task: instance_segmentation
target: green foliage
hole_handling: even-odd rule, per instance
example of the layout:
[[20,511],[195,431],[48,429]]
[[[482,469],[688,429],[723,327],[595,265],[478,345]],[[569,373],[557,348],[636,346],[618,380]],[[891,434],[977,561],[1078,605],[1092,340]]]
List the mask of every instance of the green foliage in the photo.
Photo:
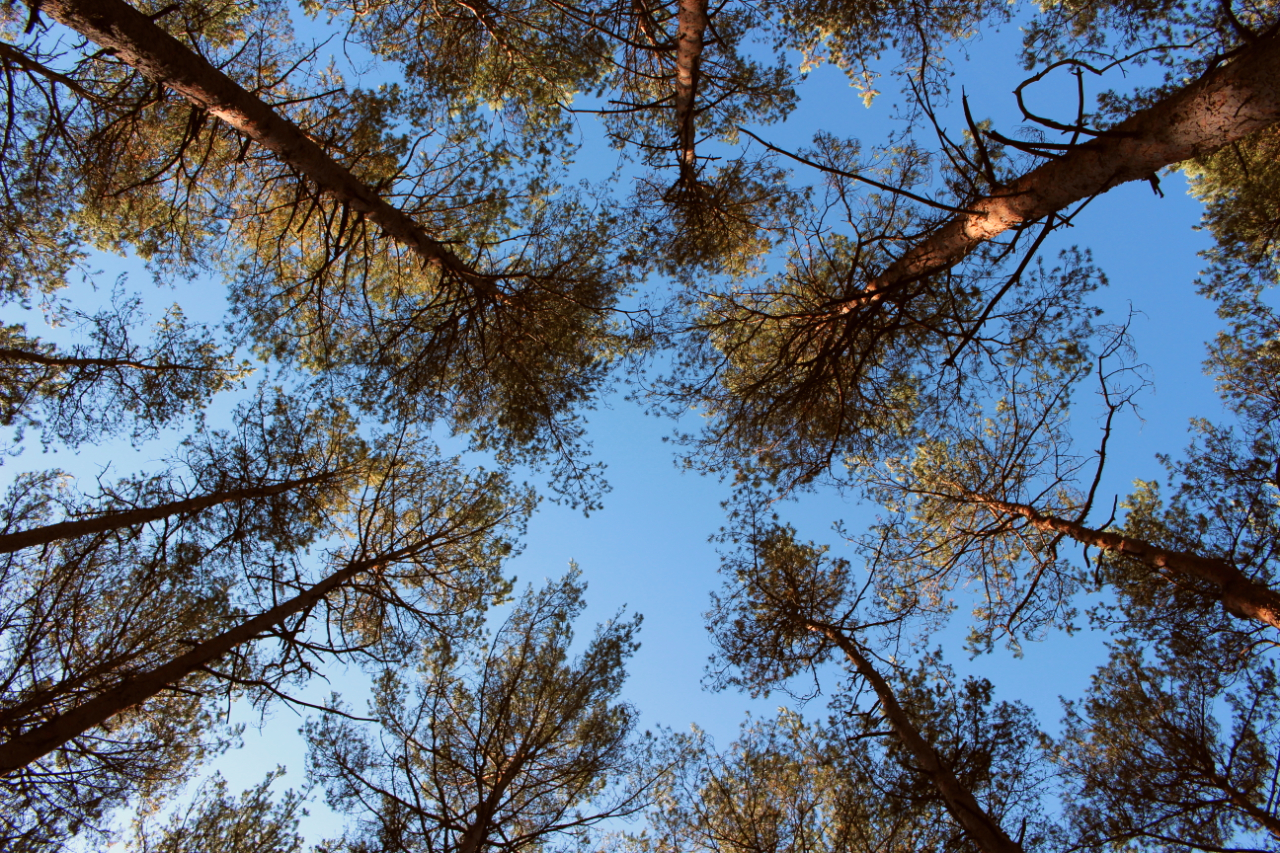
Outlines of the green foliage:
[[1096,675],[1086,701],[1068,705],[1065,732],[1053,745],[1053,756],[1071,782],[1066,800],[1068,823],[1063,842],[1075,849],[1131,849],[1165,851],[1193,849],[1210,850],[1255,846],[1272,850],[1280,836],[1280,820],[1275,811],[1279,710],[1276,706],[1276,677],[1272,663],[1263,664],[1227,677],[1211,661],[1175,655],[1160,661],[1150,662],[1136,644],[1124,643],[1114,648],[1110,662]]
[[[208,434],[184,447],[184,472],[102,486],[100,496],[81,498],[56,472],[21,478],[7,500],[6,517],[23,528],[90,515],[107,515],[177,497],[219,497],[212,507],[175,511],[149,523],[122,523],[110,529],[4,555],[0,628],[5,639],[0,719],[11,738],[32,732],[148,674],[355,562],[376,564],[256,639],[118,712],[100,726],[89,725],[44,758],[4,777],[4,812],[16,820],[5,832],[51,839],[94,828],[85,822],[134,797],[163,795],[220,741],[215,704],[237,697],[270,703],[317,672],[317,662],[340,657],[380,665],[411,658],[423,642],[474,630],[480,609],[509,590],[500,568],[533,505],[533,497],[498,475],[465,472],[410,435],[362,441],[344,408],[332,399],[309,410],[280,395],[239,411],[237,434]],[[236,499],[237,489],[300,480],[294,488],[264,498]]]
[[17,428],[16,440],[21,442],[23,427],[38,427],[44,445],[59,442],[73,447],[84,442],[97,442],[124,431],[136,442],[156,435],[158,430],[203,407],[215,394],[235,388],[253,370],[246,361],[236,364],[230,354],[222,351],[208,329],[191,324],[175,304],[157,323],[147,343],[132,340],[142,312],[139,298],[123,299],[118,296],[110,308],[91,315],[62,305],[54,319],[58,325],[75,324],[88,341],[62,349],[28,336],[24,326],[16,324],[0,328],[0,424]]
[[670,184],[668,175],[659,171],[639,180],[631,204],[631,213],[642,223],[639,249],[663,272],[688,283],[705,274],[724,275],[737,280],[761,273],[762,260],[789,229],[789,224],[801,206],[801,197],[785,183],[786,174],[771,162],[740,157],[712,170],[702,170],[695,175],[683,174]]
[[[997,701],[994,684],[981,677],[958,678],[937,651],[923,655],[914,669],[895,667],[895,690],[899,703],[909,712],[912,723],[933,749],[941,762],[974,797],[985,814],[1017,838],[1024,851],[1054,849],[1051,836],[1053,822],[1045,816],[1046,782],[1054,775],[1040,748],[1041,735],[1033,711],[1021,701]],[[972,845],[945,815],[947,806],[934,783],[922,771],[900,738],[884,736],[885,722],[860,704],[856,692],[847,691],[832,698],[832,731],[828,736],[837,744],[881,731],[881,753],[864,770],[895,806],[890,814],[914,813],[922,816],[914,822],[931,828],[947,847],[967,848]]]
[[945,815],[936,808],[907,802],[884,784],[876,771],[890,771],[873,739],[843,739],[840,730],[806,723],[800,716],[784,711],[775,719],[746,721],[735,741],[720,752],[704,733],[671,739],[667,747],[676,769],[656,791],[657,804],[650,817],[651,830],[636,840],[636,848],[647,852],[702,851],[709,853],[743,853],[750,850],[771,853],[865,853],[938,849],[949,839]]
[[[161,277],[217,272],[229,278],[237,331],[248,336],[260,355],[329,376],[379,417],[389,421],[442,420],[506,462],[549,462],[555,480],[570,500],[593,507],[601,487],[586,457],[576,412],[598,392],[611,359],[628,344],[610,315],[616,301],[634,280],[621,261],[619,228],[591,195],[557,185],[553,151],[495,127],[482,109],[455,92],[446,103],[421,99],[411,85],[355,89],[292,38],[282,6],[227,3],[159,10],[158,24],[298,128],[339,167],[408,216],[426,234],[450,247],[473,272],[465,276],[424,265],[414,247],[390,241],[358,211],[332,197],[330,188],[302,178],[275,153],[105,53],[56,52],[40,32],[21,34],[19,49],[43,60],[74,63],[63,83],[34,72],[8,78],[16,94],[42,108],[11,115],[3,172],[32,185],[22,219],[52,229],[38,239],[66,243],[59,269],[65,275],[85,246],[141,255]],[[23,133],[49,148],[53,163],[30,180]],[[62,219],[44,210],[55,198],[69,210]]]
[[277,802],[273,801],[269,786],[283,773],[282,769],[268,775],[263,782],[234,798],[228,794],[226,781],[218,775],[205,782],[187,807],[172,814],[166,823],[155,827],[144,819],[137,822],[127,849],[139,853],[207,853],[215,850],[224,853],[302,853],[303,838],[298,834],[301,820],[307,816],[301,796],[288,790]]
[[[673,769],[656,790],[656,806],[650,813],[650,831],[634,840],[642,851],[692,850],[725,853],[744,851],[860,853],[930,849],[975,850],[956,828],[939,793],[873,707],[869,709],[853,690],[833,695],[828,723],[811,723],[784,709],[775,720],[747,720],[736,741],[720,752],[702,732],[667,739],[664,754]],[[1007,826],[1021,826],[1024,850],[1043,849],[1047,841],[1039,791],[1049,771],[1038,751],[1038,732],[1028,709],[1020,704],[994,701],[991,683],[970,679],[959,685],[952,673],[933,658],[926,658],[917,670],[899,672],[898,695],[937,752],[988,813]]]
[[1254,273],[1260,280],[1246,292],[1274,280],[1280,211],[1277,207],[1275,186],[1280,179],[1280,167],[1276,163],[1276,155],[1280,148],[1280,137],[1273,128],[1267,128],[1214,153],[1189,162],[1182,168],[1188,177],[1192,194],[1205,203],[1204,226],[1214,236],[1217,246],[1208,255],[1213,267],[1205,283],[1208,295],[1221,297],[1240,290],[1242,274]]
[[374,2],[353,4],[334,0],[311,0],[305,5],[310,14],[324,13],[350,27],[352,33],[375,54],[399,64],[416,101],[442,103],[457,111],[488,107],[500,112],[515,134],[538,140],[566,132],[563,107],[573,102],[577,94],[595,89],[609,69],[613,46],[597,18],[601,12],[556,4],[505,0],[478,8],[461,2],[431,3]]
[[847,624],[861,603],[865,587],[859,588],[847,560],[827,558],[827,548],[796,541],[794,528],[780,524],[757,505],[748,504],[735,519],[738,523],[720,537],[739,549],[724,555],[721,571],[727,576],[724,590],[712,596],[712,607],[706,616],[716,651],[711,665],[716,687],[734,686],[750,691],[753,696],[767,695],[774,689],[784,688],[791,678],[828,660],[835,650],[829,639],[814,627],[824,624]]
[[[343,426],[339,410],[309,411],[277,396],[242,408],[236,434],[210,434],[189,442],[165,474],[99,482],[97,495],[79,494],[68,475],[55,471],[19,476],[4,500],[5,532],[206,496],[222,497],[222,501],[204,510],[175,511],[150,524],[121,522],[108,530],[6,554],[0,563],[0,634],[4,636],[0,723],[12,738],[187,650],[193,639],[237,620],[251,605],[252,575],[240,575],[254,553],[296,554],[327,533],[327,517],[341,509],[347,489],[374,465],[364,444]],[[207,699],[218,692],[210,673],[200,673],[184,687],[135,706],[41,762],[3,779],[4,836],[52,842],[63,835],[105,827],[104,814],[133,798],[160,796],[184,780],[190,766],[227,745]],[[237,490],[325,474],[328,478],[263,499],[235,500]]]
[[340,848],[355,851],[407,851],[548,850],[585,841],[587,827],[606,818],[632,814],[646,802],[633,708],[616,700],[625,676],[624,663],[635,650],[640,617],[601,624],[583,652],[571,659],[572,623],[585,607],[576,570],[559,581],[525,593],[492,638],[473,637],[426,652],[417,685],[407,684],[394,669],[380,676],[371,709],[379,731],[330,716],[308,727],[311,778],[324,786],[331,806],[356,818]]
[[943,61],[942,45],[971,37],[980,25],[990,26],[1006,20],[1012,12],[1007,4],[990,2],[968,3],[939,2],[901,3],[894,0],[854,3],[831,0],[802,4],[772,1],[764,5],[766,12],[779,21],[779,42],[802,53],[804,71],[829,61],[849,76],[851,85],[862,93],[864,104],[869,107],[879,92],[874,88],[884,56],[895,56],[904,72],[918,79],[936,76]]

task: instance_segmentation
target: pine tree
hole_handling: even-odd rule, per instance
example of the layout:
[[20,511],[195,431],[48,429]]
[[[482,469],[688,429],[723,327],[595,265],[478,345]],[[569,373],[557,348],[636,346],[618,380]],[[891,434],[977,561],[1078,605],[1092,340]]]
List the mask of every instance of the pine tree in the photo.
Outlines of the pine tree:
[[528,590],[493,636],[426,650],[415,686],[390,669],[379,679],[371,709],[379,728],[373,732],[352,721],[329,716],[309,728],[311,777],[325,788],[330,805],[356,819],[341,849],[400,851],[441,850],[462,853],[540,849],[563,837],[585,839],[587,828],[607,818],[633,814],[645,805],[647,784],[640,759],[643,743],[634,736],[636,712],[616,699],[625,677],[625,660],[635,651],[639,617],[603,623],[581,654],[570,659],[574,620],[585,607],[576,571],[538,590]]
[[[282,411],[255,443],[211,445],[208,465],[224,478],[237,462],[256,472],[266,461],[334,467],[317,483],[146,519],[115,519],[111,527],[7,554],[3,622],[6,654],[0,757],[9,836],[53,840],[82,828],[87,816],[137,797],[164,794],[217,740],[215,703],[240,696],[263,703],[284,700],[329,660],[346,659],[384,664],[407,658],[424,641],[470,630],[482,607],[505,592],[500,566],[533,500],[496,474],[464,474],[455,462],[438,459],[428,443],[406,435],[364,445],[333,405],[292,420]],[[28,519],[51,504],[45,479],[13,495]],[[295,442],[299,458],[288,460],[289,439],[304,437],[307,426],[317,435]]]
[[[1044,777],[1037,778],[1037,732],[1025,709],[1002,705],[991,709],[991,684],[973,681],[957,692],[927,687],[939,661],[925,657],[918,673],[905,672],[876,649],[901,645],[915,616],[906,608],[877,606],[869,581],[856,580],[847,561],[826,557],[826,549],[795,540],[795,532],[748,503],[723,538],[738,548],[726,555],[722,571],[730,577],[707,617],[717,652],[713,662],[717,686],[737,686],[757,695],[788,688],[794,678],[838,657],[847,669],[851,681],[832,704],[846,716],[868,728],[859,734],[834,736],[837,743],[866,737],[889,738],[888,759],[910,769],[903,777],[914,790],[896,810],[944,810],[970,846],[984,853],[1019,853],[1042,842],[1044,827],[1028,836],[1026,818],[1037,814],[1036,789]],[[872,710],[859,705],[855,685],[864,685],[875,699]],[[1005,823],[1025,809],[1017,838]],[[844,755],[856,775],[859,749],[855,746]],[[844,784],[865,784],[855,777]]]
[[307,816],[300,794],[289,790],[277,801],[272,798],[270,787],[283,771],[267,775],[263,782],[234,798],[228,794],[226,781],[218,776],[203,784],[189,805],[158,826],[144,819],[136,822],[127,849],[139,853],[202,853],[209,850],[220,850],[229,853],[301,853],[303,840],[299,833],[300,823]]

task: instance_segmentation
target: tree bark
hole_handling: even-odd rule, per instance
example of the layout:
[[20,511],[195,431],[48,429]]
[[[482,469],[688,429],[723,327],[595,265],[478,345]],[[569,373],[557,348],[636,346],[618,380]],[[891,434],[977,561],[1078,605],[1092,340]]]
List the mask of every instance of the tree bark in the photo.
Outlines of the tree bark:
[[126,368],[158,372],[179,371],[191,371],[212,372],[219,368],[197,365],[171,364],[155,364],[131,359],[86,357],[51,355],[34,351],[0,347],[0,362],[19,364],[33,364],[50,367],[85,367]]
[[879,699],[886,718],[894,732],[935,786],[951,813],[961,825],[972,842],[984,853],[1024,853],[1022,846],[1007,835],[996,821],[985,812],[968,789],[961,784],[949,767],[944,764],[928,742],[914,725],[898,701],[892,689],[850,637],[837,627],[809,621],[807,627],[826,636],[841,649],[860,675],[868,682]]
[[1031,222],[1129,181],[1152,178],[1160,168],[1214,151],[1280,119],[1280,36],[1274,35],[1250,45],[1237,56],[1150,107],[1139,111],[1098,138],[1077,146],[968,206],[969,213],[957,216],[908,251],[868,283],[862,294],[842,305],[841,314],[883,297],[886,292],[956,264],[975,247],[1020,224]]
[[695,107],[701,60],[706,30],[709,25],[706,0],[679,0],[675,52],[676,70],[674,103],[676,116],[679,164],[682,172],[692,179],[696,166],[696,112]]
[[26,0],[31,7],[88,38],[146,76],[166,86],[276,154],[316,184],[325,193],[347,205],[381,227],[394,240],[418,255],[425,263],[485,291],[494,292],[493,277],[477,272],[439,241],[431,237],[410,218],[323,151],[306,133],[253,94],[247,91],[123,0]]
[[45,545],[61,540],[103,532],[114,529],[144,524],[181,513],[194,513],[223,503],[267,497],[305,486],[338,478],[342,473],[332,471],[270,485],[229,490],[167,503],[125,511],[108,513],[90,518],[56,523],[14,533],[0,534],[0,553],[9,553],[23,549]]
[[117,685],[80,705],[0,745],[0,775],[12,773],[45,756],[72,740],[105,723],[112,717],[155,696],[210,664],[238,646],[253,640],[273,626],[312,607],[326,595],[362,573],[418,552],[425,546],[422,541],[380,556],[352,563],[296,596],[245,622],[214,637],[196,644],[190,651],[147,672],[127,678]]
[[1114,553],[1130,556],[1156,570],[1167,571],[1210,583],[1218,588],[1222,603],[1229,611],[1280,629],[1280,594],[1269,587],[1251,580],[1236,567],[1224,561],[1187,552],[1168,550],[1144,541],[1112,532],[1093,529],[1080,523],[1041,513],[1031,506],[974,495],[970,498],[1000,513],[1024,517],[1039,530],[1062,533],[1084,544]]
[[456,853],[482,853],[483,845],[493,828],[493,819],[504,794],[521,770],[527,755],[523,743],[516,751],[511,760],[501,772],[488,796],[476,806],[474,821],[463,833]]
[[1209,777],[1213,784],[1226,794],[1231,803],[1245,813],[1270,834],[1274,838],[1280,839],[1280,819],[1267,810],[1254,803],[1248,795],[1231,784],[1227,778],[1216,772],[1212,772]]

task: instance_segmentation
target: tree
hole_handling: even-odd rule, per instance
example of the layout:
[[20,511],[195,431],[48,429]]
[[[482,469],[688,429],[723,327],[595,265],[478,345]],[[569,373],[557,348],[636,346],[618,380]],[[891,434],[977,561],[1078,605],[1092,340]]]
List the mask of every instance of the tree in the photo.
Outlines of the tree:
[[[887,630],[889,643],[900,638],[911,613],[900,608],[871,612],[875,602],[866,594],[872,583],[855,584],[847,561],[826,559],[824,549],[795,541],[794,530],[777,524],[749,504],[741,512],[740,525],[723,536],[743,550],[727,556],[723,570],[733,578],[724,594],[716,597],[707,620],[717,651],[714,661],[718,686],[739,686],[758,695],[780,687],[804,670],[814,670],[835,655],[842,655],[852,675],[871,689],[879,715],[896,741],[899,758],[923,779],[931,800],[942,805],[973,846],[984,853],[1020,853],[1026,848],[1001,825],[1010,792],[1015,808],[1022,783],[1013,781],[1035,768],[1033,726],[1018,720],[1025,712],[997,709],[996,719],[1005,718],[1003,737],[981,709],[990,702],[990,685],[975,684],[965,689],[977,703],[967,713],[976,714],[975,740],[956,750],[940,750],[949,715],[958,717],[964,702],[938,703],[921,689],[922,679],[903,678],[905,689],[899,692],[879,670],[864,633]],[[980,772],[973,775],[967,763],[975,762]]]
[[101,45],[122,61],[183,96],[274,153],[347,207],[353,208],[419,256],[424,264],[442,269],[446,275],[474,285],[483,278],[438,241],[422,231],[407,215],[396,209],[326,153],[301,130],[173,38],[147,16],[123,2],[85,4],[73,2],[42,2],[34,8],[36,14],[43,12]]
[[[374,52],[399,64],[407,87],[422,99],[492,105],[510,130],[548,146],[565,143],[572,114],[595,113],[604,118],[613,144],[652,170],[640,180],[626,216],[645,223],[627,236],[640,244],[630,254],[679,276],[695,266],[708,272],[743,263],[766,249],[769,239],[760,233],[779,230],[788,204],[777,174],[752,156],[736,156],[712,169],[713,155],[698,155],[698,145],[719,139],[737,142],[737,126],[748,121],[777,121],[794,105],[794,89],[780,52],[768,58],[758,32],[765,20],[757,8],[747,4],[628,2],[582,4],[558,1],[545,3],[493,2],[479,12],[467,3],[380,2],[369,4],[326,2],[322,7]],[[592,97],[582,106],[575,99],[584,94]]]
[[[91,52],[80,60],[81,86],[109,105],[100,111],[92,100],[81,112],[86,127],[60,126],[88,156],[68,164],[80,221],[115,246],[134,246],[167,271],[214,268],[229,275],[240,330],[253,338],[261,354],[291,361],[304,369],[342,376],[354,399],[379,418],[407,420],[444,418],[472,435],[478,447],[511,459],[552,460],[557,479],[574,500],[594,501],[593,470],[582,461],[581,430],[573,411],[592,397],[625,336],[611,323],[613,303],[632,278],[616,257],[617,227],[590,195],[558,187],[548,167],[551,153],[493,138],[481,116],[445,103],[405,119],[415,137],[391,131],[406,109],[396,89],[347,92],[340,84],[320,94],[293,86],[291,76],[308,61],[261,8],[231,5],[152,19],[122,3],[111,7],[46,6],[43,10],[109,42],[111,53]],[[37,74],[37,82],[58,105],[66,94]],[[247,28],[250,50],[232,48]],[[134,68],[155,76],[162,85],[144,79]]]
[[[267,498],[216,517],[207,512],[144,537],[128,526],[60,542],[25,560],[23,550],[9,555],[4,620],[7,682],[1,716],[6,733],[0,756],[10,836],[52,839],[77,831],[90,813],[168,788],[204,752],[216,701],[242,695],[264,703],[282,697],[334,657],[386,663],[406,659],[424,638],[469,631],[479,609],[506,589],[499,566],[532,501],[496,474],[465,475],[453,462],[436,459],[426,443],[405,436],[376,442],[362,455],[358,469],[310,506]],[[313,559],[305,552],[316,543],[326,547]]]
[[[164,522],[162,537],[177,541],[194,527],[197,537],[221,526],[218,536],[256,537],[284,548],[296,548],[312,540],[315,533],[309,530],[328,504],[372,470],[367,446],[354,434],[355,424],[344,406],[333,400],[310,405],[300,393],[297,400],[278,390],[236,409],[236,432],[211,431],[187,438],[165,474],[132,476],[110,485],[99,481],[99,493],[91,497],[75,493],[68,476],[58,470],[19,476],[6,501],[5,525],[0,532],[0,554],[43,547],[74,539],[90,550],[101,545],[101,535],[123,531],[126,538],[157,522]],[[222,514],[215,522],[208,509]]]
[[62,349],[28,336],[24,325],[8,325],[0,333],[0,425],[17,427],[38,426],[45,444],[56,440],[73,446],[82,442],[100,440],[126,428],[135,441],[152,435],[185,414],[199,411],[214,394],[230,389],[250,371],[246,363],[234,364],[231,355],[220,352],[208,331],[191,325],[176,306],[161,318],[147,346],[131,339],[141,311],[137,298],[113,303],[111,308],[90,316],[80,311],[59,309],[58,323],[75,323],[87,332],[89,342]]
[[[930,233],[925,240],[913,246],[867,286],[855,303],[879,302],[887,292],[958,262],[980,242],[988,241],[1011,228],[1049,216],[1128,181],[1147,179],[1165,167],[1208,154],[1274,124],[1280,117],[1280,105],[1267,81],[1273,77],[1280,59],[1280,48],[1273,37],[1249,43],[1228,62],[1215,66],[1199,79],[1082,143],[1066,146],[1062,155],[1013,181],[999,185],[997,194],[967,204],[969,210]],[[856,307],[853,300],[836,308],[843,314]]]
[[623,45],[617,71],[608,81],[618,95],[602,110],[612,142],[651,169],[637,183],[629,211],[646,224],[641,249],[657,258],[657,267],[682,280],[700,273],[744,271],[766,251],[796,202],[777,170],[752,152],[736,152],[728,158],[705,153],[709,144],[738,142],[740,125],[749,122],[776,122],[784,119],[796,103],[794,82],[776,45],[769,57],[757,32],[768,25],[759,7],[748,4],[712,4],[699,0],[641,6]]
[[217,775],[203,785],[188,807],[171,815],[167,823],[157,827],[144,820],[136,824],[128,849],[142,853],[198,853],[209,850],[221,850],[230,853],[301,853],[303,840],[298,833],[300,821],[308,815],[297,792],[287,791],[276,803],[272,798],[269,788],[282,771],[277,771],[235,799],[228,795],[226,781]]
[[904,851],[945,847],[950,833],[947,818],[937,809],[922,809],[894,795],[892,781],[874,776],[877,763],[870,738],[842,738],[834,730],[810,724],[794,713],[780,713],[777,718],[747,721],[736,740],[721,753],[703,732],[669,740],[675,772],[655,791],[657,806],[649,812],[650,830],[636,840],[641,849],[657,851],[694,850],[716,853],[751,850],[773,853]]
[[465,852],[541,850],[562,837],[583,838],[587,828],[608,818],[631,815],[646,805],[646,782],[640,760],[644,744],[634,737],[635,711],[616,699],[625,677],[624,662],[635,650],[640,617],[603,623],[583,652],[571,661],[572,623],[584,608],[577,572],[524,594],[492,638],[428,649],[420,669],[421,683],[412,688],[392,669],[380,677],[371,709],[380,730],[372,733],[352,720],[326,717],[309,728],[311,778],[324,785],[331,806],[357,819],[342,849],[400,851],[437,850]]
[[1275,673],[1271,662],[1224,675],[1207,652],[1200,661],[1188,657],[1149,661],[1136,643],[1123,643],[1114,648],[1110,662],[1098,673],[1084,702],[1067,706],[1066,729],[1052,752],[1067,779],[1068,842],[1072,849],[1099,849],[1121,843],[1152,850],[1196,850],[1273,849],[1280,838],[1280,818],[1276,814],[1277,719]]
[[[240,435],[197,438],[164,456],[172,467],[73,489],[57,471],[18,477],[0,533],[0,770],[10,844],[39,844],[102,828],[116,806],[155,801],[220,744],[216,701],[293,702],[296,686],[345,658],[381,671],[373,731],[333,706],[313,725],[313,772],[356,821],[341,842],[353,850],[555,846],[643,803],[631,710],[616,702],[636,623],[610,622],[578,662],[568,661],[569,623],[582,607],[576,579],[530,594],[483,648],[482,609],[509,591],[499,567],[534,500],[505,474],[472,473],[438,458],[424,436],[444,426],[506,466],[550,463],[556,487],[591,508],[603,488],[585,457],[582,412],[608,383],[615,360],[647,349],[674,355],[657,404],[708,415],[694,461],[748,491],[726,564],[734,579],[713,610],[719,680],[760,694],[839,665],[847,676],[828,723],[763,723],[722,758],[694,739],[695,762],[668,779],[657,846],[936,847],[1016,853],[1052,845],[1236,844],[1235,824],[1267,827],[1271,631],[1276,625],[1276,318],[1263,289],[1275,279],[1277,26],[1266,4],[1054,0],[1026,13],[1028,77],[1014,94],[1025,119],[1015,131],[978,119],[948,77],[953,43],[1019,14],[1000,2],[743,3],[384,0],[303,4],[372,53],[377,81],[294,40],[285,3],[34,0],[1,11],[0,284],[4,299],[70,318],[55,291],[86,272],[90,248],[136,253],[161,282],[213,275],[226,283],[232,310],[227,341],[173,313],[148,344],[131,303],[81,311],[88,342],[55,347],[15,324],[0,339],[0,416],[16,426],[45,420],[44,438],[75,444],[114,430],[152,439],[240,378],[228,354],[244,344],[269,369],[310,378],[329,400],[309,414],[261,408]],[[1105,449],[1072,450],[1068,405],[1109,344],[1097,339],[1090,294],[1106,280],[1085,249],[1044,250],[1094,196],[1184,162],[1218,241],[1202,283],[1231,327],[1211,356],[1234,420],[1202,424],[1164,493],[1142,484],[1119,527],[1092,515]],[[1046,781],[1033,720],[981,678],[959,682],[928,649],[962,585],[980,582],[972,650],[1073,629],[1080,592],[1105,588],[1114,598],[1090,614],[1128,660],[1100,673],[1092,705],[1068,720],[1075,742],[1056,744],[1071,825],[1056,830],[1037,819]],[[809,149],[786,150],[755,133],[796,103],[789,51],[842,66],[870,102],[883,64],[896,62],[905,122],[881,145],[820,133]],[[766,513],[765,485],[783,497],[827,485],[877,500],[885,517],[853,543],[870,568],[866,581]],[[624,203],[607,186],[569,187],[575,136],[569,108],[604,113],[606,135],[645,171]],[[195,835],[290,820],[258,794],[234,804],[219,790],[188,816]],[[1087,100],[1083,75],[1145,61],[1166,72],[1163,85]],[[1077,74],[1079,103],[1066,121],[1032,113],[1023,94],[1054,71]],[[1108,432],[1132,395],[1099,363]],[[1232,701],[1249,709],[1230,738],[1211,725]],[[626,303],[653,270],[674,278],[672,287]],[[941,119],[948,97],[964,112],[964,136],[952,138]],[[1174,816],[1143,783],[1153,776],[1177,795]],[[787,159],[814,169],[823,187],[802,188]],[[1067,558],[1073,541],[1097,556],[1082,569]],[[1126,737],[1124,721],[1151,722],[1151,734]],[[407,661],[423,661],[420,685],[402,675]],[[771,812],[758,787],[783,791]]]
[[[658,806],[649,813],[651,830],[636,840],[643,850],[764,851],[771,853],[903,851],[926,849],[981,850],[965,838],[927,777],[873,709],[867,709],[856,691],[833,696],[831,717],[824,725],[785,711],[773,719],[750,720],[742,725],[738,739],[721,753],[702,732],[668,740],[675,770],[656,792]],[[1002,812],[1003,820],[1022,820],[1021,841],[1031,848],[1040,847],[1046,823],[1035,815],[1040,807],[1035,791],[1026,789],[1036,770],[1023,766],[1036,734],[1024,708],[1006,703],[992,704],[991,684],[970,679],[959,686],[947,668],[932,660],[905,676],[895,694],[912,705],[917,720],[967,785]]]
[[[1116,416],[1132,402],[1135,387],[1123,388],[1125,368],[1106,368],[1106,350],[1098,361],[1097,374],[1105,415],[1103,444],[1089,458],[1071,454],[1069,427],[1072,374],[1044,384],[1030,383],[1007,391],[992,412],[974,410],[972,419],[936,432],[908,454],[879,465],[865,464],[858,476],[892,513],[878,526],[885,556],[899,567],[889,584],[936,597],[965,581],[981,580],[986,596],[976,634],[980,647],[999,634],[1032,636],[1050,624],[1071,624],[1070,598],[1082,588],[1107,586],[1118,594],[1123,616],[1095,614],[1099,619],[1126,619],[1130,629],[1146,636],[1166,636],[1172,625],[1185,635],[1189,655],[1210,633],[1238,633],[1244,646],[1260,626],[1278,627],[1280,597],[1274,587],[1276,544],[1276,436],[1265,384],[1259,388],[1254,379],[1265,374],[1270,345],[1265,332],[1257,338],[1232,337],[1230,359],[1214,354],[1209,361],[1236,421],[1229,426],[1198,419],[1192,422],[1193,441],[1182,458],[1160,457],[1169,474],[1170,499],[1166,503],[1156,482],[1139,481],[1120,526],[1088,524]],[[1071,566],[1060,552],[1065,542],[1097,550],[1093,572]],[[1217,608],[1257,623],[1249,628],[1233,626],[1214,612]],[[1092,483],[1086,488],[1078,481],[1093,461]],[[1267,313],[1258,302],[1259,312],[1246,322],[1266,321]]]
[[[1047,122],[1048,127],[1073,133],[1070,143],[1023,147],[1050,160],[1020,175],[994,156],[975,123],[968,149],[940,136],[946,161],[938,197],[926,197],[930,161],[937,158],[910,136],[866,157],[855,142],[819,136],[812,152],[797,159],[821,169],[832,187],[826,209],[846,210],[847,227],[834,233],[824,209],[792,222],[794,236],[785,271],[757,282],[698,288],[685,299],[682,352],[670,379],[658,389],[675,410],[698,407],[712,418],[689,457],[708,459],[708,466],[761,465],[786,484],[803,484],[819,476],[834,476],[842,456],[899,452],[904,435],[930,429],[932,417],[958,406],[955,387],[988,369],[972,345],[977,334],[987,340],[987,356],[998,355],[999,342],[1043,336],[1046,350],[1055,344],[1057,328],[1028,326],[1034,299],[1009,303],[1009,294],[1044,287],[1055,308],[1082,316],[1081,284],[1098,275],[1083,255],[1068,258],[1047,282],[1029,264],[1047,235],[1070,218],[1069,208],[1126,181],[1148,178],[1164,167],[1207,155],[1274,124],[1278,116],[1269,89],[1277,50],[1269,32],[1225,50],[1222,60],[1200,58],[1200,77],[1101,129]],[[855,201],[854,184],[867,182],[883,194]],[[1013,229],[1009,245],[993,246],[991,240]],[[1015,149],[1017,141],[999,135],[1004,151]],[[1247,108],[1220,107],[1236,100]]]

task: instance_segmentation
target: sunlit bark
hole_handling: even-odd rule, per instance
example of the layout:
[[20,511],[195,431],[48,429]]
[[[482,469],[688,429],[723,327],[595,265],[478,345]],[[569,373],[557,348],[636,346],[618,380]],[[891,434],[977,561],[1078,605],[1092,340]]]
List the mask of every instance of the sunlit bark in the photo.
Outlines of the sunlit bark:
[[31,3],[32,7],[85,36],[149,78],[158,81],[273,152],[312,181],[324,192],[380,226],[390,237],[415,253],[427,264],[488,291],[494,287],[489,277],[477,272],[442,243],[425,232],[409,216],[391,204],[321,149],[305,132],[162,29],[148,17],[120,0],[44,0]]
[[1236,567],[1224,561],[1187,552],[1165,549],[1144,541],[1118,533],[1090,528],[1080,523],[1041,513],[1031,506],[978,496],[972,497],[998,513],[1023,517],[1039,530],[1062,533],[1084,544],[1136,559],[1160,573],[1171,573],[1211,583],[1218,589],[1224,607],[1231,612],[1280,629],[1280,594],[1269,587],[1251,580]]
[[1271,36],[1245,48],[1239,55],[1148,108],[1138,112],[1095,139],[1079,145],[968,206],[968,212],[954,218],[905,253],[866,285],[864,293],[842,305],[842,313],[877,300],[889,291],[956,264],[980,244],[1024,223],[1032,222],[1126,182],[1151,178],[1163,167],[1209,153],[1280,120],[1280,36]]
[[676,51],[675,108],[678,139],[678,157],[682,172],[688,172],[696,167],[696,101],[702,55],[706,31],[709,25],[707,10],[707,0],[680,0],[677,17]]

